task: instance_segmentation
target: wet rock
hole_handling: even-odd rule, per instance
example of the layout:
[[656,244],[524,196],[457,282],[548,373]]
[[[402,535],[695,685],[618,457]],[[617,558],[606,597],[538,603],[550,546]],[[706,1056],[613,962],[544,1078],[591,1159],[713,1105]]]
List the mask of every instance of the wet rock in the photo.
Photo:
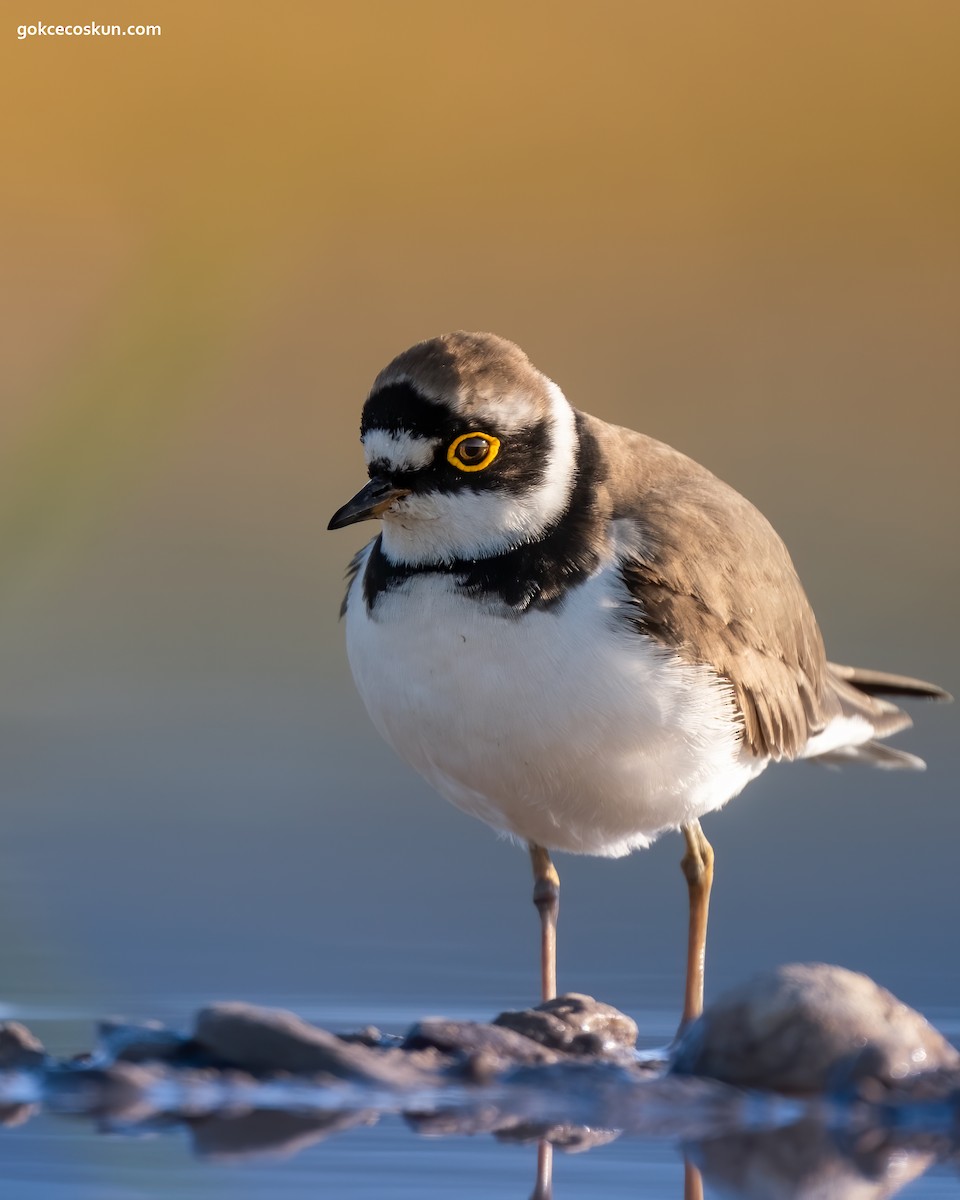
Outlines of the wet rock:
[[830,1080],[830,1090],[835,1098],[886,1107],[893,1113],[897,1108],[948,1104],[960,1113],[960,1064],[938,1067],[911,1075],[891,1074],[888,1068],[886,1052],[869,1043],[840,1064]]
[[470,1060],[481,1055],[486,1065],[484,1076],[511,1065],[533,1065],[559,1061],[560,1054],[511,1029],[485,1023],[450,1020],[443,1018],[427,1018],[412,1026],[403,1043],[403,1049],[410,1050],[431,1047],[451,1055],[463,1056]]
[[474,1082],[486,1082],[509,1068],[556,1063],[572,1057],[631,1061],[637,1034],[636,1024],[621,1012],[588,996],[568,994],[545,1003],[534,1009],[503,1012],[491,1024],[432,1018],[424,1019],[412,1028],[403,1043],[405,1050],[432,1047],[457,1059],[461,1073]]
[[674,1074],[707,1076],[737,1086],[796,1093],[822,1092],[870,1078],[891,1084],[924,1071],[960,1067],[960,1054],[925,1019],[867,977],[839,967],[822,964],[790,964],[762,974],[722,996],[685,1033],[676,1050],[671,1067]]
[[383,1034],[377,1027],[370,1025],[353,1032],[336,1034],[342,1042],[360,1044],[372,1047],[385,1048],[399,1044],[400,1039]]
[[491,1085],[510,1065],[507,1060],[488,1050],[482,1050],[459,1056],[449,1072],[455,1074],[465,1083],[480,1086]]
[[72,1066],[56,1068],[47,1073],[44,1080],[44,1105],[51,1111],[62,1113],[83,1113],[96,1116],[109,1116],[115,1120],[136,1124],[157,1112],[157,1103],[153,1096],[154,1088],[165,1076],[165,1068],[157,1064],[114,1063],[106,1067],[79,1068]]
[[[413,1028],[402,1044],[372,1028],[337,1037],[288,1012],[239,1003],[213,1005],[199,1014],[194,1035],[184,1038],[159,1024],[104,1023],[99,1051],[82,1062],[45,1059],[42,1046],[21,1025],[0,1025],[0,1061],[39,1065],[30,1075],[16,1069],[0,1076],[0,1122],[26,1119],[39,1096],[46,1111],[90,1115],[104,1128],[153,1130],[181,1121],[193,1131],[198,1154],[225,1159],[289,1154],[382,1112],[403,1112],[416,1131],[427,1134],[489,1134],[506,1141],[546,1140],[571,1151],[615,1137],[614,1131],[704,1143],[701,1160],[718,1181],[737,1178],[738,1155],[725,1155],[729,1135],[744,1136],[744,1156],[761,1163],[756,1178],[743,1174],[744,1195],[859,1195],[855,1186],[861,1175],[882,1177],[900,1150],[912,1154],[911,1166],[949,1158],[960,1144],[960,1056],[924,1020],[869,980],[832,966],[793,966],[769,973],[720,999],[684,1037],[665,1076],[662,1062],[634,1054],[635,1026],[627,1016],[586,996],[567,995],[528,1011],[503,1013],[491,1024],[428,1018]],[[753,1145],[754,1133],[804,1116],[831,1123]],[[809,1192],[762,1192],[764,1176],[809,1182]],[[775,1092],[815,1093],[787,1099]],[[766,1097],[742,1088],[768,1088]]]
[[115,1018],[111,1018],[98,1023],[98,1045],[102,1054],[109,1060],[137,1063],[152,1061],[179,1061],[185,1057],[189,1043],[182,1035],[157,1021],[131,1023]]
[[413,1061],[400,1051],[382,1051],[360,1043],[349,1043],[285,1010],[264,1008],[240,1002],[218,1003],[200,1011],[196,1019],[194,1041],[222,1063],[258,1074],[287,1073],[345,1081],[371,1083],[391,1088],[414,1087],[429,1077],[422,1062]]
[[47,1060],[43,1045],[28,1028],[16,1021],[0,1022],[0,1070],[8,1071],[21,1070],[33,1070],[41,1068]]
[[119,1062],[106,1068],[101,1093],[102,1115],[109,1116],[111,1121],[123,1125],[134,1125],[149,1120],[158,1112],[158,1101],[154,1091],[160,1084],[170,1079],[170,1072],[160,1063],[135,1063]]
[[546,1002],[533,1009],[502,1012],[493,1022],[494,1026],[510,1029],[539,1044],[561,1053],[599,1057],[622,1057],[633,1052],[638,1034],[636,1023],[623,1013],[586,995],[570,993]]

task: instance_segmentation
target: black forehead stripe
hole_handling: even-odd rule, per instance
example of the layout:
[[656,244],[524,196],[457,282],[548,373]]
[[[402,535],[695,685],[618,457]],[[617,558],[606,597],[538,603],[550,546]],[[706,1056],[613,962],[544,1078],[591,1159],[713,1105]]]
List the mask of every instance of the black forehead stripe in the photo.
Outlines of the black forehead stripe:
[[406,486],[444,494],[468,490],[476,492],[491,491],[522,491],[539,485],[545,477],[548,464],[549,431],[543,426],[506,433],[488,425],[484,431],[501,438],[501,449],[489,467],[474,472],[462,471],[446,461],[448,444],[454,435],[469,428],[469,423],[455,420],[453,424],[440,438],[433,462],[422,468],[405,471],[388,462],[369,464],[369,470],[383,469]]
[[481,601],[500,600],[518,615],[529,609],[558,611],[570,590],[587,580],[598,566],[606,517],[597,503],[598,488],[607,474],[596,441],[585,427],[581,415],[577,414],[578,446],[576,482],[566,512],[539,539],[486,558],[410,565],[391,562],[382,551],[382,535],[377,538],[363,574],[363,593],[368,611],[373,611],[380,597],[415,577],[433,574],[454,576],[463,595]]
[[364,407],[361,425],[361,437],[374,430],[437,439],[438,443],[433,461],[424,467],[405,469],[387,456],[368,463],[370,473],[381,472],[408,486],[445,493],[468,489],[477,491],[523,489],[540,485],[546,474],[551,431],[546,420],[506,433],[487,421],[481,431],[501,438],[501,450],[489,468],[476,472],[464,472],[446,463],[446,450],[453,438],[476,427],[475,423],[454,414],[448,406],[430,400],[408,381],[386,385],[371,395]]
[[410,383],[400,382],[383,387],[371,395],[364,405],[361,423],[361,436],[372,430],[407,433],[427,437],[436,436],[451,425],[451,413],[448,407],[428,399]]

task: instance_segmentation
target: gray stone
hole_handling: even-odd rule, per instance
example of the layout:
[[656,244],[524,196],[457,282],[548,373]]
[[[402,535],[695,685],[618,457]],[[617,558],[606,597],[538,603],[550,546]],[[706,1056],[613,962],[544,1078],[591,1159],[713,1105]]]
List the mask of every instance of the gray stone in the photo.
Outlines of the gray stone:
[[377,1027],[370,1025],[353,1032],[337,1034],[338,1038],[345,1043],[351,1043],[362,1044],[370,1047],[383,1048],[399,1044],[399,1039],[395,1037],[389,1037],[383,1034]]
[[960,1136],[960,1064],[935,1069],[888,1084],[880,1089],[873,1080],[863,1080],[862,1071],[854,1088],[859,1098],[883,1104],[889,1109],[922,1105],[947,1104],[957,1115],[957,1129]]
[[72,1113],[83,1112],[120,1122],[135,1124],[154,1115],[156,1111],[155,1092],[157,1085],[171,1078],[165,1066],[158,1064],[113,1063],[105,1067],[78,1067],[74,1065],[54,1070],[47,1074],[44,1083],[44,1105],[49,1111]]
[[478,1057],[485,1065],[484,1076],[510,1065],[529,1065],[555,1062],[559,1060],[559,1054],[510,1029],[478,1022],[449,1020],[444,1018],[426,1018],[412,1027],[403,1043],[404,1051],[431,1047],[451,1055],[466,1056],[469,1060]]
[[796,1093],[822,1092],[868,1078],[891,1084],[922,1072],[960,1066],[960,1054],[923,1017],[864,975],[826,964],[789,964],[764,973],[720,997],[684,1034],[674,1053],[671,1070],[676,1074],[710,1077],[737,1086]]
[[414,1062],[400,1051],[379,1050],[359,1043],[349,1043],[285,1010],[264,1008],[240,1002],[218,1003],[200,1011],[196,1019],[194,1039],[204,1050],[225,1064],[258,1074],[288,1073],[370,1083],[392,1088],[413,1087],[430,1077],[420,1063]]
[[115,1018],[108,1018],[98,1024],[98,1044],[101,1051],[109,1060],[138,1063],[152,1061],[175,1061],[181,1058],[188,1043],[183,1036],[158,1021],[131,1023]]
[[10,1071],[17,1070],[32,1070],[41,1068],[47,1060],[43,1045],[28,1028],[16,1021],[0,1022],[0,1070]]
[[621,1057],[625,1051],[632,1052],[636,1044],[639,1029],[633,1020],[615,1008],[597,1001],[590,996],[570,993],[546,1002],[533,1009],[503,1012],[492,1022],[496,1026],[510,1029],[550,1049],[565,1053],[598,1057],[610,1056]]

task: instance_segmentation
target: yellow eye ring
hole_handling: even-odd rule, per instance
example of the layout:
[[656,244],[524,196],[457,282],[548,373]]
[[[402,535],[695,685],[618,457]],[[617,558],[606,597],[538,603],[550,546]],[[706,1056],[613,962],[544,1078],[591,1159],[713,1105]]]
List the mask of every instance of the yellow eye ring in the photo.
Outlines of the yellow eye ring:
[[[496,457],[500,448],[500,440],[491,435],[475,431],[458,436],[450,445],[447,451],[447,460],[460,471],[473,472],[482,470],[489,466]],[[475,461],[460,456],[468,450],[464,444],[478,441],[486,443],[486,453],[480,458]]]

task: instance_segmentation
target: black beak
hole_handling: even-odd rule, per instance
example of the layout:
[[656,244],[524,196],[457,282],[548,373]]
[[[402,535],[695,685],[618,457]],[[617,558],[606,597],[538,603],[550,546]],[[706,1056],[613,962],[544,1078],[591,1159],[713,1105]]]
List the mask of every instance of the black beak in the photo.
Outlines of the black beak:
[[361,521],[378,517],[398,499],[410,494],[409,489],[396,486],[388,480],[375,476],[349,501],[334,514],[328,525],[328,529],[336,530]]

